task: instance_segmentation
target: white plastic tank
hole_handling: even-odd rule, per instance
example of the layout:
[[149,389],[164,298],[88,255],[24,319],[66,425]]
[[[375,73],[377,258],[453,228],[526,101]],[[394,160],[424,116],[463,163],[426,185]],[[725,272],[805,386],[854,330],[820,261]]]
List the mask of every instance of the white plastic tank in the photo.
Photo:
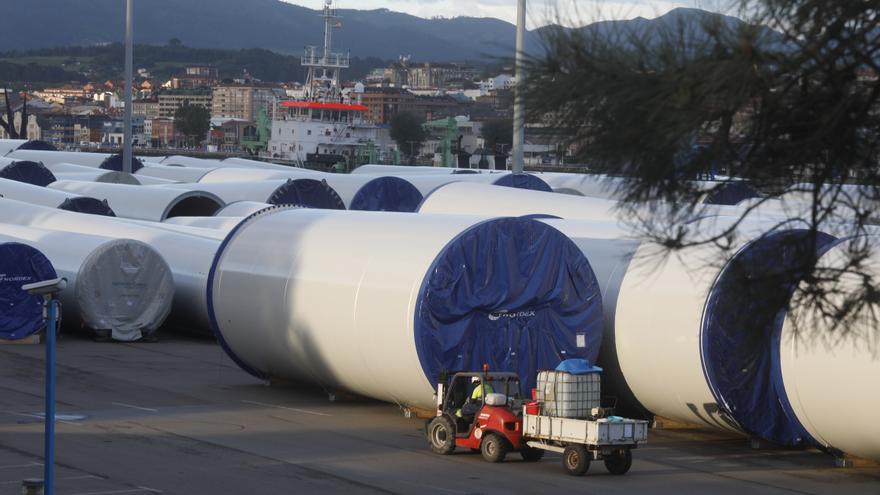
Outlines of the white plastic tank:
[[194,190],[182,190],[163,187],[149,187],[129,185],[70,181],[58,181],[48,186],[52,189],[96,197],[107,200],[117,216],[160,222],[168,218],[178,216],[211,216],[225,205],[224,201],[210,192]]
[[115,239],[84,234],[52,231],[23,226],[0,223],[0,242],[20,242],[37,248],[51,261],[59,276],[67,278],[69,287],[60,293],[64,315],[62,322],[69,328],[83,326],[118,341],[132,341],[151,336],[160,328],[170,312],[174,294],[174,284],[171,270],[159,253],[145,243],[129,239]]
[[591,266],[572,242],[553,228],[529,219],[484,219],[462,216],[421,216],[408,214],[300,209],[254,215],[231,232],[215,261],[210,280],[209,302],[217,339],[235,362],[256,376],[306,380],[332,390],[343,390],[403,405],[432,409],[434,387],[442,371],[480,369],[484,363],[496,371],[517,370],[527,387],[534,386],[537,369],[552,368],[568,356],[595,359],[601,339],[601,300]]
[[[821,316],[815,307],[804,306],[787,315],[782,331],[780,360],[784,386],[794,413],[816,442],[836,454],[844,453],[880,462],[880,424],[877,420],[877,412],[880,407],[880,395],[877,391],[880,378],[880,336],[876,323],[876,305],[869,305],[858,311],[854,324],[835,328],[836,320]],[[818,262],[823,269],[844,270],[849,259],[850,242],[842,242],[827,252]],[[834,283],[824,285],[824,289],[840,289],[847,295],[863,288],[863,279],[851,270],[840,275]],[[874,285],[880,276],[880,257],[875,250],[860,272],[872,275]],[[842,304],[844,295],[831,294],[828,301],[833,304]],[[870,242],[876,247],[879,238],[872,238]]]
[[120,219],[78,214],[0,198],[0,209],[3,213],[3,222],[48,230],[96,235],[118,239],[133,239],[149,245],[163,257],[172,270],[175,287],[174,303],[171,318],[177,326],[205,333],[210,332],[206,298],[206,281],[210,270],[212,257],[220,245],[218,240],[176,233],[169,230],[144,226]]
[[621,285],[626,274],[641,243],[624,227],[613,221],[570,220],[556,219],[541,219],[541,221],[553,227],[569,237],[588,259],[595,273],[602,295],[604,320],[603,335],[603,345],[599,355],[597,364],[603,369],[602,380],[603,396],[615,398],[616,409],[623,414],[632,415],[644,415],[645,410],[628,387],[621,372],[615,344],[615,324]]

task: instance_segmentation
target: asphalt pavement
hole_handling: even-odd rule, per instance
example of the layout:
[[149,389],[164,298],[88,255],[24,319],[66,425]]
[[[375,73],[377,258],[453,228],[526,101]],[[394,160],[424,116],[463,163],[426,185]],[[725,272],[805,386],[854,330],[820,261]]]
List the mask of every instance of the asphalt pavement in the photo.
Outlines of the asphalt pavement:
[[[213,342],[165,336],[159,343],[128,344],[102,343],[68,337],[59,342],[58,357],[57,493],[61,495],[170,494],[193,495],[248,495],[302,493],[499,494],[573,493],[682,494],[880,494],[880,467],[835,468],[833,459],[815,450],[752,450],[747,439],[703,429],[650,430],[649,444],[635,451],[633,469],[624,477],[609,475],[600,463],[594,463],[586,477],[570,477],[563,472],[559,455],[548,455],[539,464],[525,463],[515,454],[502,464],[490,464],[470,452],[441,457],[430,453],[423,432],[424,420],[405,418],[398,406],[361,399],[347,398],[331,402],[324,391],[307,385],[267,385],[239,370]],[[20,480],[42,475],[43,347],[38,345],[0,345],[0,494],[20,494]]]

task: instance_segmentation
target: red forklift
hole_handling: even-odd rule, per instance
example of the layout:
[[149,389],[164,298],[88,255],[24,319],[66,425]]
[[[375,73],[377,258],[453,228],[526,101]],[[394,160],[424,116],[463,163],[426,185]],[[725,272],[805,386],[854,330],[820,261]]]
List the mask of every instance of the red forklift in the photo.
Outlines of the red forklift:
[[627,474],[632,464],[632,449],[647,441],[647,422],[607,416],[614,411],[604,410],[595,411],[594,416],[586,419],[563,418],[540,415],[540,403],[522,397],[520,380],[517,374],[504,372],[489,372],[487,365],[482,372],[459,372],[449,377],[442,377],[438,385],[436,416],[427,422],[426,435],[432,451],[442,455],[449,455],[459,448],[481,453],[486,462],[503,462],[509,452],[519,452],[525,462],[538,462],[546,451],[561,453],[564,468],[569,474],[578,476],[586,474],[592,460],[602,460],[610,473],[620,475]]

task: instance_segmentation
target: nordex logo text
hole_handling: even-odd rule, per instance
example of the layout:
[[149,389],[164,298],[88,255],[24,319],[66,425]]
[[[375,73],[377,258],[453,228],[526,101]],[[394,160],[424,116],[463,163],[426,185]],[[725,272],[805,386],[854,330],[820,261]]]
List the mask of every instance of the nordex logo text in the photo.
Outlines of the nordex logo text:
[[520,318],[530,318],[535,316],[536,314],[534,310],[528,310],[524,311],[512,312],[505,310],[500,310],[502,311],[494,312],[489,314],[489,321],[497,321],[503,318],[513,319]]

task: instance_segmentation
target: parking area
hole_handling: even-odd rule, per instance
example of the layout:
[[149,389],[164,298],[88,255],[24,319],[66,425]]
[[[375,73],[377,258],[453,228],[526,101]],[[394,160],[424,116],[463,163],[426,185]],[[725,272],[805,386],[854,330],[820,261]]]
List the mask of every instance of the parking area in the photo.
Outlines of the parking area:
[[[443,457],[430,453],[423,436],[424,420],[406,419],[396,405],[350,398],[330,402],[325,391],[306,385],[267,386],[238,369],[213,342],[165,336],[158,344],[107,344],[67,337],[60,342],[58,356],[58,431],[57,444],[59,495],[168,494],[355,493],[368,492],[430,494],[520,493],[710,493],[717,494],[824,493],[880,494],[880,468],[871,465],[838,470],[830,457],[813,450],[751,450],[746,439],[701,429],[651,430],[648,445],[635,451],[634,467],[626,477],[610,476],[598,462],[584,478],[566,476],[557,455],[549,455],[539,464],[524,463],[514,454],[503,464],[489,464],[470,452]],[[20,494],[20,480],[42,474],[43,347],[36,345],[0,346],[0,494]]]

